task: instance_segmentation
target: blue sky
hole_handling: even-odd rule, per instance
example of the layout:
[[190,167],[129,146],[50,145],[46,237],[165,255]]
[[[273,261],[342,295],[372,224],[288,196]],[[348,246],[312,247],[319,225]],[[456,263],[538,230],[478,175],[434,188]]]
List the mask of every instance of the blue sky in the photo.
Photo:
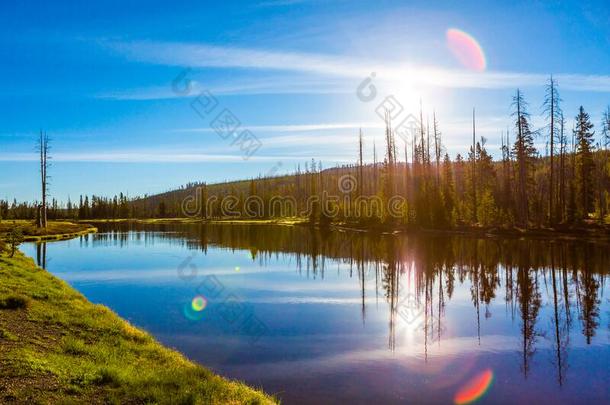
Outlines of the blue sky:
[[[321,160],[326,167],[355,160],[358,128],[364,128],[366,153],[371,161],[373,141],[381,145],[383,129],[374,109],[386,96],[393,95],[404,106],[404,114],[418,112],[420,99],[426,116],[436,113],[450,155],[465,149],[470,135],[471,107],[477,107],[478,133],[488,138],[489,149],[496,154],[501,132],[510,126],[510,98],[518,86],[524,91],[536,127],[545,125],[541,113],[546,78],[552,73],[558,79],[569,128],[579,105],[584,105],[598,128],[602,111],[610,102],[610,11],[604,2],[552,2],[530,1],[496,2],[466,1],[369,2],[296,0],[247,2],[184,2],[169,5],[157,1],[124,1],[88,2],[3,2],[0,15],[0,104],[2,115],[0,130],[0,198],[34,200],[38,195],[35,137],[40,128],[47,132],[52,141],[51,196],[63,201],[84,194],[113,195],[121,191],[133,196],[165,191],[191,181],[217,181],[255,176],[276,170],[289,171],[311,159]],[[446,38],[448,28],[457,28],[477,39],[488,63],[484,72],[468,70],[449,50]],[[262,142],[260,148],[246,161],[241,146],[219,136],[209,124],[225,108],[242,123],[237,133],[247,129]],[[203,90],[214,96],[218,107],[203,119],[190,105]],[[356,97],[356,88],[373,72],[378,96],[370,103]],[[171,85],[186,68],[191,91],[176,92]]]

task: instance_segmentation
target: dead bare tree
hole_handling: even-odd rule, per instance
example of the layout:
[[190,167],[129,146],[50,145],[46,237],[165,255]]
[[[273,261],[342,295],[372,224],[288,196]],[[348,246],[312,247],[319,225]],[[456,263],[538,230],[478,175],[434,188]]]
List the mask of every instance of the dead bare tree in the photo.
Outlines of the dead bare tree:
[[442,150],[441,133],[438,129],[438,121],[437,123],[435,112],[433,112],[433,125],[435,148],[436,172],[436,186],[438,187],[440,183],[440,161]]
[[555,167],[554,162],[555,142],[557,135],[557,127],[561,118],[560,99],[557,88],[557,81],[551,76],[548,84],[546,88],[546,95],[543,107],[543,113],[547,116],[549,121],[550,165],[549,194],[548,209],[549,209],[548,222],[551,226],[556,222],[555,205]]
[[49,178],[48,173],[49,162],[48,164],[49,140],[47,134],[40,131],[38,142],[38,151],[40,155],[40,164],[41,186],[41,197],[42,201],[39,207],[37,225],[40,228],[47,228],[47,208],[48,186],[48,182]]
[[362,129],[360,129],[359,134],[359,153],[358,176],[358,195],[361,196],[363,195],[364,182],[363,177],[363,138]]

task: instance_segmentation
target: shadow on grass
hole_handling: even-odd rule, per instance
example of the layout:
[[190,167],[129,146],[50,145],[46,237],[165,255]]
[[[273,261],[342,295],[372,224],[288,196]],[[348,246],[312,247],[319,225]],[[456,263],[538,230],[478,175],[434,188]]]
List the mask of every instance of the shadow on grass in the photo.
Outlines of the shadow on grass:
[[0,297],[0,309],[11,310],[26,309],[29,305],[29,299],[25,297],[17,295],[10,295],[6,297]]

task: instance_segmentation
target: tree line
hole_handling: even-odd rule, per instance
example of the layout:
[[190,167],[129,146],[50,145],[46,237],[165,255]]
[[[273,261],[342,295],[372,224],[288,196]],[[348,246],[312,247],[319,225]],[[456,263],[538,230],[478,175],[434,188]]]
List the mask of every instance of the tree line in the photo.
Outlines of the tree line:
[[[216,184],[192,183],[180,189],[153,196],[128,198],[123,194],[110,198],[97,196],[81,196],[77,205],[70,202],[60,207],[53,201],[49,209],[50,219],[141,218],[193,216],[184,210],[185,200],[191,198],[199,205],[196,216],[206,219],[249,216],[248,202],[254,197],[262,203],[257,217],[267,218],[307,216],[312,223],[324,224],[332,222],[353,223],[368,226],[411,226],[431,228],[449,228],[461,226],[514,226],[526,228],[605,224],[608,218],[610,185],[610,106],[602,113],[602,120],[597,131],[589,115],[581,105],[571,121],[565,117],[556,79],[550,77],[546,86],[546,95],[541,107],[545,122],[544,128],[534,128],[526,99],[522,91],[517,89],[512,100],[512,127],[501,133],[500,159],[494,161],[485,137],[477,137],[475,109],[472,114],[472,142],[468,150],[451,158],[445,148],[440,123],[435,113],[425,122],[422,108],[416,130],[399,140],[388,113],[383,145],[373,145],[372,163],[364,163],[365,137],[361,130],[357,140],[358,152],[356,163],[324,169],[321,162],[312,161],[298,166],[292,174],[262,177]],[[0,217],[37,218],[38,203],[23,203],[0,201]],[[273,210],[274,199],[290,197],[292,204],[288,210]],[[394,195],[402,197],[398,215],[389,215],[388,204]],[[370,204],[364,216],[359,208],[363,200],[372,199],[382,204]],[[228,196],[233,198],[230,213],[223,209],[221,201]],[[341,184],[346,178],[354,182],[348,190]],[[535,147],[536,142],[545,144],[543,152]],[[329,216],[331,209],[339,214]],[[43,200],[47,196],[43,184]]]

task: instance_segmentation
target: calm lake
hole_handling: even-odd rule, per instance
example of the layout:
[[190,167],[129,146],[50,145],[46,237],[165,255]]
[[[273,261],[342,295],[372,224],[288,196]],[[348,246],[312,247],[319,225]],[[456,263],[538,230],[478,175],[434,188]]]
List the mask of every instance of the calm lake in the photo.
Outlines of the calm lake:
[[302,227],[265,225],[97,224],[101,233],[67,241],[24,245],[22,249],[47,269],[79,290],[92,302],[104,304],[135,325],[151,332],[159,341],[224,376],[244,381],[278,397],[285,403],[451,403],[479,399],[481,403],[608,403],[610,399],[610,246],[604,243],[506,239],[480,239],[462,236],[369,235],[356,232],[321,232]]

